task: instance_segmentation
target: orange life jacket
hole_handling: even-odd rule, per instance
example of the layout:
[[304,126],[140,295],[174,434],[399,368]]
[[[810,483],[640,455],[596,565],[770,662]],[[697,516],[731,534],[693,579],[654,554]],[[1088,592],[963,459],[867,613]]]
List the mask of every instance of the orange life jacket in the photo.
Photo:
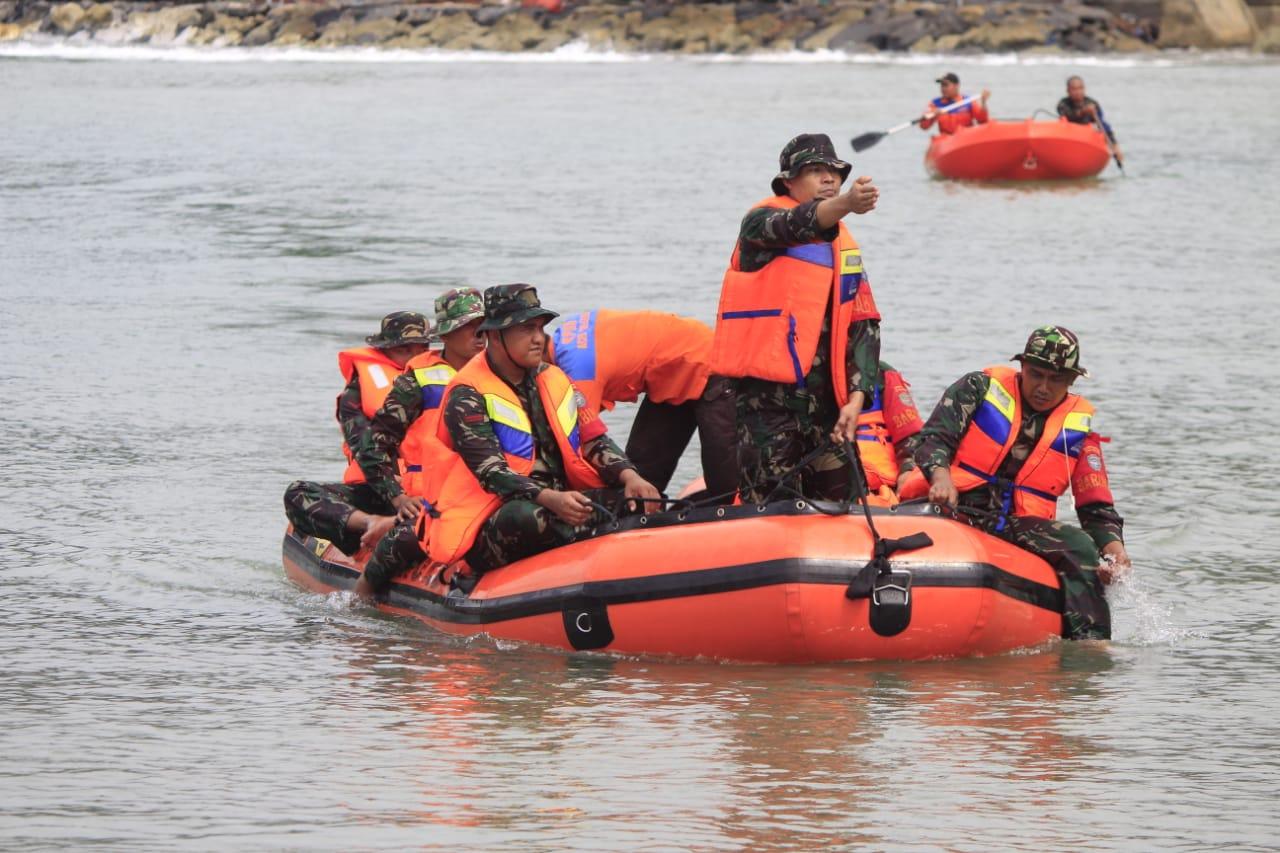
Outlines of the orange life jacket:
[[565,318],[552,335],[552,345],[548,349],[549,360],[564,371],[586,398],[588,407],[595,411],[612,408],[616,402],[635,402],[643,392],[652,402],[678,404],[701,397],[708,378],[712,330],[700,321],[662,312],[598,310],[581,312]]
[[[380,350],[369,347],[342,350],[338,355],[338,364],[344,378],[349,384],[354,374],[359,377],[362,410],[367,418],[372,418],[381,406],[389,392],[395,379],[403,371],[400,366]],[[344,474],[344,482],[348,484],[364,483],[366,479],[345,441],[342,449],[349,463]]]
[[[441,418],[436,436],[447,452],[429,474],[425,498],[429,508],[419,516],[418,536],[431,560],[449,564],[461,558],[472,545],[482,525],[502,502],[501,498],[485,490],[454,448],[446,425]],[[452,380],[445,392],[445,399],[458,386],[472,387],[484,397],[488,418],[501,445],[506,462],[515,473],[527,476],[533,470],[537,451],[531,421],[511,386],[494,373],[483,353],[472,359]],[[569,486],[574,489],[603,488],[598,472],[581,456],[581,443],[603,432],[598,428],[585,437],[579,421],[576,389],[563,371],[549,364],[535,377],[539,394],[562,457]]]
[[421,497],[424,493],[426,484],[425,471],[438,462],[441,445],[436,439],[446,388],[457,372],[437,351],[429,351],[412,358],[406,366],[406,371],[411,371],[421,390],[422,410],[419,416],[409,427],[401,444],[399,453],[402,464],[402,488],[406,494]]
[[883,370],[883,383],[875,389],[870,405],[864,409],[857,422],[858,451],[867,478],[869,490],[876,493],[883,485],[895,490],[900,471],[896,456],[895,445],[920,431],[923,425],[904,379],[897,370]]
[[[866,319],[880,319],[869,282],[865,276],[859,247],[843,223],[839,224],[837,240],[790,247],[755,273],[740,270],[740,245],[736,246],[723,280],[710,361],[710,372],[730,377],[750,377],[802,385],[816,354],[825,311],[831,311],[830,363],[837,404],[843,406],[848,400],[845,358],[850,323]],[[793,208],[798,203],[789,197],[775,196],[759,203],[754,207]]]
[[[1004,490],[1004,514],[1054,520],[1058,499],[1069,488],[1091,432],[1094,407],[1082,396],[1070,394],[1050,413],[1041,436],[1013,480]],[[1018,371],[1005,365],[983,370],[991,379],[987,393],[961,439],[951,469],[951,476],[958,491],[965,492],[996,482],[996,473],[1017,439],[1022,419]]]

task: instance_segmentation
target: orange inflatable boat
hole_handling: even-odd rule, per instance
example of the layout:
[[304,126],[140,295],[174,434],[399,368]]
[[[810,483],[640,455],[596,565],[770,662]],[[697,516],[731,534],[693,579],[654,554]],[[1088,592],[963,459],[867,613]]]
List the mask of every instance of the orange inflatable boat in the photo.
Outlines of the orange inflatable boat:
[[[865,572],[876,544],[860,507],[792,500],[761,506],[706,507],[621,518],[571,544],[490,572],[467,594],[442,582],[440,566],[424,565],[395,579],[380,609],[418,619],[442,631],[459,635],[480,634],[564,649],[767,663],[805,663],[876,659],[914,659],[995,654],[1061,637],[1061,593],[1056,575],[1043,560],[921,503],[871,509],[881,541],[928,534]],[[352,589],[361,567],[326,541],[299,537],[290,530],[284,540],[284,566],[290,579],[318,593]]]
[[947,178],[973,180],[1040,180],[1075,179],[1095,176],[1104,169],[1111,155],[1104,134],[1092,125],[1074,124],[1065,120],[1039,121],[1029,119],[1021,122],[999,121],[963,128],[951,135],[937,135],[932,138],[925,157],[926,168],[934,175]]

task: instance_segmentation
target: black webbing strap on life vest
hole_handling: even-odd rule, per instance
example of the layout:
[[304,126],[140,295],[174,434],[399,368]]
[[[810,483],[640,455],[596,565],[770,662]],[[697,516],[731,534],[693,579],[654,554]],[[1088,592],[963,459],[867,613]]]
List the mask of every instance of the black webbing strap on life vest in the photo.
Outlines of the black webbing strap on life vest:
[[881,537],[874,524],[869,505],[865,474],[856,443],[845,440],[844,448],[853,466],[851,489],[851,498],[856,496],[861,504],[874,543],[872,558],[849,583],[845,595],[850,600],[870,598],[869,622],[873,630],[881,636],[892,636],[902,632],[909,625],[911,616],[911,573],[906,570],[893,570],[889,557],[900,551],[911,551],[933,545],[932,538],[923,531],[895,539]]

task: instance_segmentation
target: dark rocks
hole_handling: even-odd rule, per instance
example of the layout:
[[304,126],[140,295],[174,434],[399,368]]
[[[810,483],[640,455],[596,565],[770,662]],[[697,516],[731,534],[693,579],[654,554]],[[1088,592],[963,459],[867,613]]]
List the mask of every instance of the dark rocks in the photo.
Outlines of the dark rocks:
[[640,0],[583,2],[560,9],[525,8],[515,0],[424,3],[368,2],[266,2],[262,0],[214,0],[208,3],[120,2],[91,3],[0,0],[0,41],[30,38],[34,32],[106,43],[190,44],[200,46],[289,47],[371,46],[404,49],[547,51],[575,41],[600,50],[700,53],[740,53],[782,50],[901,51],[970,53],[1033,50],[1121,51],[1146,49],[1160,36],[1161,44],[1219,46],[1257,41],[1259,49],[1275,49],[1272,22],[1256,26],[1239,0],[1106,0],[1097,4],[1027,0],[964,5],[926,0],[835,0],[823,5],[744,0],[734,3]]

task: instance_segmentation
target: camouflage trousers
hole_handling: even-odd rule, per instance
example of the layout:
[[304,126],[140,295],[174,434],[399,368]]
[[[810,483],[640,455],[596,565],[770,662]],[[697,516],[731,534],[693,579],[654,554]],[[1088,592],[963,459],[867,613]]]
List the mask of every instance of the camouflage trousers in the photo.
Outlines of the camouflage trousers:
[[1104,588],[1096,570],[1100,561],[1099,553],[1091,537],[1079,528],[1056,521],[1036,518],[1015,517],[1009,519],[1004,530],[991,533],[1041,557],[1053,568],[1061,583],[1063,599],[1063,636],[1068,639],[1111,639],[1111,624],[1109,606],[1104,595]]
[[[561,520],[545,508],[528,500],[514,500],[504,504],[486,520],[478,533],[475,542],[463,557],[475,577],[510,563],[571,542],[579,532],[605,520],[597,510],[583,527],[574,527]],[[365,577],[376,591],[384,591],[396,575],[409,570],[427,559],[418,536],[415,522],[399,522],[378,543],[365,570]],[[589,498],[607,507],[617,500],[620,493],[616,490],[600,489],[584,491]]]
[[297,532],[331,541],[349,557],[359,551],[361,534],[347,529],[348,518],[356,510],[377,515],[394,515],[395,509],[366,484],[333,484],[304,481],[294,481],[288,486],[284,495],[285,513]]
[[[744,503],[761,503],[803,459],[826,442],[838,416],[833,395],[817,395],[788,383],[776,383],[755,379],[744,379],[739,382],[737,394],[737,439],[740,468],[739,491]],[[811,461],[790,480],[791,486],[809,499],[840,500],[848,496],[852,466],[840,448],[831,448]]]

